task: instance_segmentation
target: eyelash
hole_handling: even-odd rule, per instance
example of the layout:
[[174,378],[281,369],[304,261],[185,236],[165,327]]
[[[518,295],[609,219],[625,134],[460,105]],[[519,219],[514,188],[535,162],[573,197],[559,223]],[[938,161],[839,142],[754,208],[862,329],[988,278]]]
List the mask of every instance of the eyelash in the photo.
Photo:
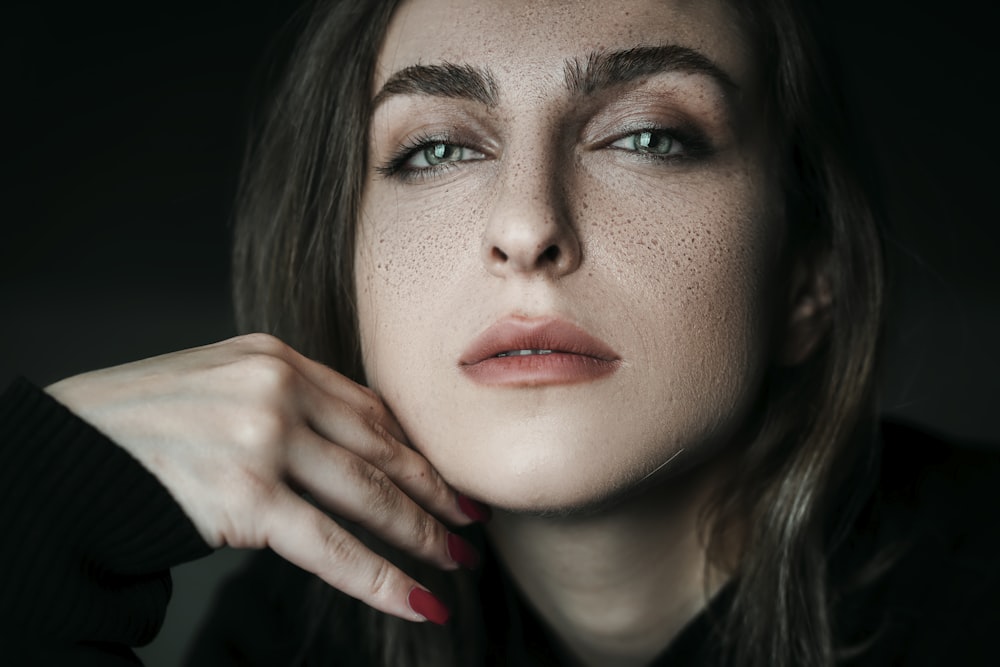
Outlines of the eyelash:
[[[681,125],[673,127],[668,127],[652,124],[638,124],[628,128],[614,138],[604,143],[601,147],[624,151],[634,155],[639,159],[673,163],[691,161],[708,157],[714,153],[714,146],[704,132],[692,125]],[[682,151],[678,154],[662,154],[616,147],[612,145],[622,140],[647,132],[658,134],[663,134],[680,143]]]
[[[611,140],[602,144],[600,148],[611,148],[634,154],[638,159],[654,161],[659,163],[691,161],[710,156],[714,151],[714,147],[706,135],[700,130],[691,126],[666,127],[649,124],[644,124],[631,127]],[[448,162],[434,166],[413,168],[404,166],[418,153],[434,146],[442,144],[469,150],[476,150],[471,143],[447,134],[421,134],[408,139],[397,150],[384,164],[375,167],[375,171],[383,177],[411,180],[433,176],[456,167],[458,162]],[[681,144],[682,150],[681,154],[659,154],[616,147],[612,145],[631,136],[637,135],[647,132],[667,135]]]
[[420,178],[440,173],[444,170],[455,168],[456,162],[450,162],[430,167],[410,168],[405,166],[407,162],[420,152],[434,146],[442,144],[472,150],[478,150],[471,146],[471,142],[465,141],[460,138],[445,133],[443,134],[420,134],[406,140],[384,164],[375,167],[375,171],[382,176],[407,180]]

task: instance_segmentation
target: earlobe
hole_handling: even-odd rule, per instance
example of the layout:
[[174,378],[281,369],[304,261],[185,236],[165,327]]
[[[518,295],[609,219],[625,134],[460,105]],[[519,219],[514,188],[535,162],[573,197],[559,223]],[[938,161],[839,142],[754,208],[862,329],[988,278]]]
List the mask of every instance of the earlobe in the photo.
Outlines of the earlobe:
[[833,292],[827,265],[822,261],[812,262],[798,261],[793,269],[783,343],[778,355],[778,360],[781,365],[792,366],[804,362],[820,344],[829,331],[832,319]]

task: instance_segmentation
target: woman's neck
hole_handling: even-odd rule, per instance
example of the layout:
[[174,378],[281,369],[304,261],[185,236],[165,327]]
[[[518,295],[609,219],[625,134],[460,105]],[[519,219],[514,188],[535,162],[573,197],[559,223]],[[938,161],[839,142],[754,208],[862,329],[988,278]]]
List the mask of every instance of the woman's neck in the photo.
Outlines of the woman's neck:
[[555,518],[497,512],[489,526],[489,534],[499,556],[520,589],[565,650],[578,664],[628,667],[648,664],[707,603],[707,598],[725,582],[725,574],[706,567],[706,553],[699,522],[700,514],[719,477],[704,469],[681,479],[671,479],[596,514]]

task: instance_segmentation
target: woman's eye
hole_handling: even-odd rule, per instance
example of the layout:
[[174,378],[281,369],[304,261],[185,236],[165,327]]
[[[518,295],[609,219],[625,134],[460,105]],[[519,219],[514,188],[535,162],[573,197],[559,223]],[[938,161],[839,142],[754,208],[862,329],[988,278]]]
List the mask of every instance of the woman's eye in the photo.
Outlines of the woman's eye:
[[484,159],[485,157],[482,153],[463,146],[441,142],[426,144],[413,152],[403,165],[404,169],[426,169],[450,163]]
[[461,163],[488,159],[487,155],[482,152],[461,144],[449,142],[443,138],[418,138],[401,146],[393,157],[383,165],[376,166],[375,170],[384,176],[404,180],[435,176],[439,170],[443,170]]
[[647,154],[663,156],[682,153],[682,147],[679,141],[672,135],[666,131],[660,130],[642,130],[626,136],[610,144],[614,147]]

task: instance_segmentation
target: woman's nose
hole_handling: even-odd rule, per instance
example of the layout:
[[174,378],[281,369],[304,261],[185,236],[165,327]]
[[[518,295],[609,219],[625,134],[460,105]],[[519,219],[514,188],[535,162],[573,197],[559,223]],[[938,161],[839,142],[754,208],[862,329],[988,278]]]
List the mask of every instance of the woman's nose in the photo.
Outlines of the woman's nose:
[[513,179],[504,186],[489,216],[483,240],[482,253],[484,265],[490,273],[502,277],[537,274],[556,278],[573,272],[581,265],[581,244],[570,213],[564,189],[554,180],[536,175]]

